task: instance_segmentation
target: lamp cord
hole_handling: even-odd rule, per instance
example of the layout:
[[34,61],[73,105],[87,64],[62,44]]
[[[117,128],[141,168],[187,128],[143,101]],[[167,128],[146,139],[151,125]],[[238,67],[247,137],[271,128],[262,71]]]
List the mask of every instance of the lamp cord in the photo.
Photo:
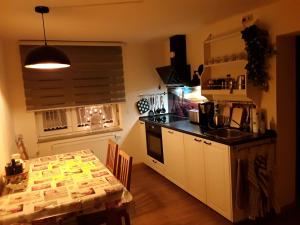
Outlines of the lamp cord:
[[47,46],[46,34],[45,30],[45,26],[43,13],[41,13],[42,15],[43,29],[44,34],[44,38],[45,46]]

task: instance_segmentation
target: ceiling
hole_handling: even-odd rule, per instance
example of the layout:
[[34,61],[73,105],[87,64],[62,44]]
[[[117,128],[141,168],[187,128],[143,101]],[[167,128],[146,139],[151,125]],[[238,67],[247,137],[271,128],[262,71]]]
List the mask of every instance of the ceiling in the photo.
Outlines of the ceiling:
[[[199,28],[204,24],[212,23],[238,13],[242,13],[261,6],[272,3],[276,0],[201,0],[43,0],[1,0],[0,15],[0,38],[7,38],[19,40],[39,40],[43,38],[41,16],[34,12],[34,7],[38,5],[44,5],[50,7],[50,13],[45,16],[46,31],[48,39],[56,40],[89,41],[121,41],[128,42],[145,41],[150,39],[170,36],[177,33],[187,33],[192,30]],[[132,1],[134,2],[119,4],[125,1]]]

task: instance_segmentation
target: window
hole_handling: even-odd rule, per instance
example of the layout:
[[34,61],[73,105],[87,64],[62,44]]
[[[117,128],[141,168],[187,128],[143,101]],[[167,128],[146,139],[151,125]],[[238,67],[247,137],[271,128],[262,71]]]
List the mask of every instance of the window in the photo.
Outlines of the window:
[[50,138],[59,138],[72,137],[80,135],[89,134],[117,131],[121,129],[119,109],[119,104],[113,103],[115,104],[106,104],[86,106],[77,107],[66,109],[57,109],[35,112],[35,115],[38,132],[38,140],[47,140]]
[[[122,46],[82,46],[58,45],[54,47],[57,47],[67,54],[71,62],[71,67],[67,69],[63,69],[51,71],[35,70],[29,69],[22,66],[26,104],[27,110],[41,110],[58,108],[75,107],[85,105],[116,103],[125,101],[125,92],[123,72]],[[20,45],[21,60],[23,66],[26,55],[37,45]]]

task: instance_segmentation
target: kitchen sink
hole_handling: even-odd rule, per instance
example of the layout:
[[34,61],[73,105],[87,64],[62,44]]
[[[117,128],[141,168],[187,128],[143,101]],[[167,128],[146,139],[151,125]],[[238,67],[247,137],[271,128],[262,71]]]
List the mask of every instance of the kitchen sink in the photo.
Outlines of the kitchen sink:
[[207,135],[212,136],[217,138],[226,139],[224,140],[238,139],[252,136],[252,134],[248,132],[247,132],[232,128],[222,128],[220,129],[210,130],[206,132]]

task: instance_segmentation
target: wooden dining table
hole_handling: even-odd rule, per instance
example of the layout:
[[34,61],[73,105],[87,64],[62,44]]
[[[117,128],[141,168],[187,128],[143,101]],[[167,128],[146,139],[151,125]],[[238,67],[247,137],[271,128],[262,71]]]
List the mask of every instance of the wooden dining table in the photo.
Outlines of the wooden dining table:
[[30,224],[34,221],[45,220],[49,218],[59,218],[68,215],[72,215],[72,218],[89,213],[103,211],[108,208],[126,205],[130,205],[132,198],[131,194],[90,150],[84,150],[67,153],[48,156],[32,159],[26,162],[28,169],[28,177],[19,186],[7,184],[5,188],[6,193],[0,197],[0,225],[23,224]]

